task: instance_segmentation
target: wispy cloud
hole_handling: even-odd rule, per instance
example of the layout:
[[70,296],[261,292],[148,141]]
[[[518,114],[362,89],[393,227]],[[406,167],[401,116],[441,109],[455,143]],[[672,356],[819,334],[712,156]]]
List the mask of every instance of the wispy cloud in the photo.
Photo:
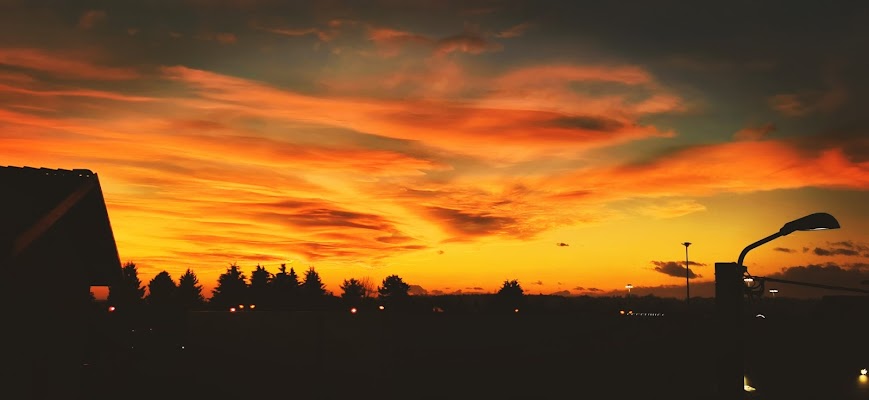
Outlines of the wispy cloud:
[[80,29],[84,29],[86,30],[94,28],[97,24],[106,19],[107,15],[106,11],[102,10],[90,10],[83,13],[80,17],[77,25]]
[[521,36],[533,25],[529,22],[523,22],[510,27],[511,28],[506,29],[495,34],[496,37],[503,38],[512,38]]
[[775,124],[768,123],[758,126],[747,127],[737,131],[734,135],[734,140],[760,140],[765,138],[776,130]]
[[82,54],[77,54],[70,52],[66,54],[62,51],[51,52],[34,48],[0,48],[0,64],[18,67],[47,73],[62,78],[78,78],[98,80],[128,80],[140,77],[139,73],[134,69],[129,67],[111,67],[98,65],[82,59]]

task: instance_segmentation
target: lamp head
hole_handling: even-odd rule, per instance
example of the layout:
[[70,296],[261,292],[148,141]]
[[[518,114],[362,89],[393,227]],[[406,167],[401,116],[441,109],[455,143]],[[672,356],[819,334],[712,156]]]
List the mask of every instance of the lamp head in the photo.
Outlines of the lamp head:
[[824,230],[827,229],[836,229],[840,228],[838,221],[831,215],[827,213],[814,213],[787,223],[780,229],[780,234],[784,236],[796,231]]

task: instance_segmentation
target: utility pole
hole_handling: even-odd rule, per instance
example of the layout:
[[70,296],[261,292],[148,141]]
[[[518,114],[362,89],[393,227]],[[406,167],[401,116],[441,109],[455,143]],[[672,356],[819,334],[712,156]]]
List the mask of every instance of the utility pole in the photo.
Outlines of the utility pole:
[[690,304],[690,289],[689,287],[690,285],[689,281],[690,277],[690,273],[688,257],[688,247],[693,243],[687,242],[683,242],[682,245],[685,246],[686,252],[686,304]]

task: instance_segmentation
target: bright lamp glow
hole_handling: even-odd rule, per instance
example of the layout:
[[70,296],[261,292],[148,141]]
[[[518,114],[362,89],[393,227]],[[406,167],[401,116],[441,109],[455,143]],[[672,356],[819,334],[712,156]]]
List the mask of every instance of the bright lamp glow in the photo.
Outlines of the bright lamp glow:
[[815,230],[836,229],[840,228],[838,221],[831,215],[827,213],[815,213],[803,217],[785,224],[780,230],[780,235],[787,235],[795,231],[808,231]]
[[860,372],[861,375],[866,376],[868,371],[864,368],[865,369],[861,369]]
[[748,381],[747,377],[744,376],[744,391],[747,392],[752,392],[756,390],[754,387],[750,386]]

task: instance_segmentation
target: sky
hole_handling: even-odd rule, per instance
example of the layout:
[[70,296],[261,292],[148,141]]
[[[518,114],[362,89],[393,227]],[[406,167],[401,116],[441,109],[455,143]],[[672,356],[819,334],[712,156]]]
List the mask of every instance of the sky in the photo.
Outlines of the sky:
[[[527,294],[623,295],[629,282],[635,295],[685,296],[686,259],[690,265],[692,295],[713,296],[715,262],[735,262],[743,247],[777,231],[785,223],[813,212],[827,212],[839,219],[841,230],[793,233],[751,251],[744,262],[752,274],[867,289],[869,274],[869,77],[868,7],[855,3],[649,1],[645,2],[463,1],[316,1],[201,0],[130,2],[99,1],[40,2],[0,0],[0,165],[93,170],[99,177],[122,262],[136,263],[143,284],[165,269],[176,280],[189,268],[198,276],[208,297],[221,273],[234,263],[249,275],[258,264],[274,273],[282,263],[302,273],[312,266],[335,295],[344,279],[367,277],[376,283],[395,273],[421,293],[494,293],[505,280],[518,279]],[[779,296],[842,294],[790,286],[780,288]]]

